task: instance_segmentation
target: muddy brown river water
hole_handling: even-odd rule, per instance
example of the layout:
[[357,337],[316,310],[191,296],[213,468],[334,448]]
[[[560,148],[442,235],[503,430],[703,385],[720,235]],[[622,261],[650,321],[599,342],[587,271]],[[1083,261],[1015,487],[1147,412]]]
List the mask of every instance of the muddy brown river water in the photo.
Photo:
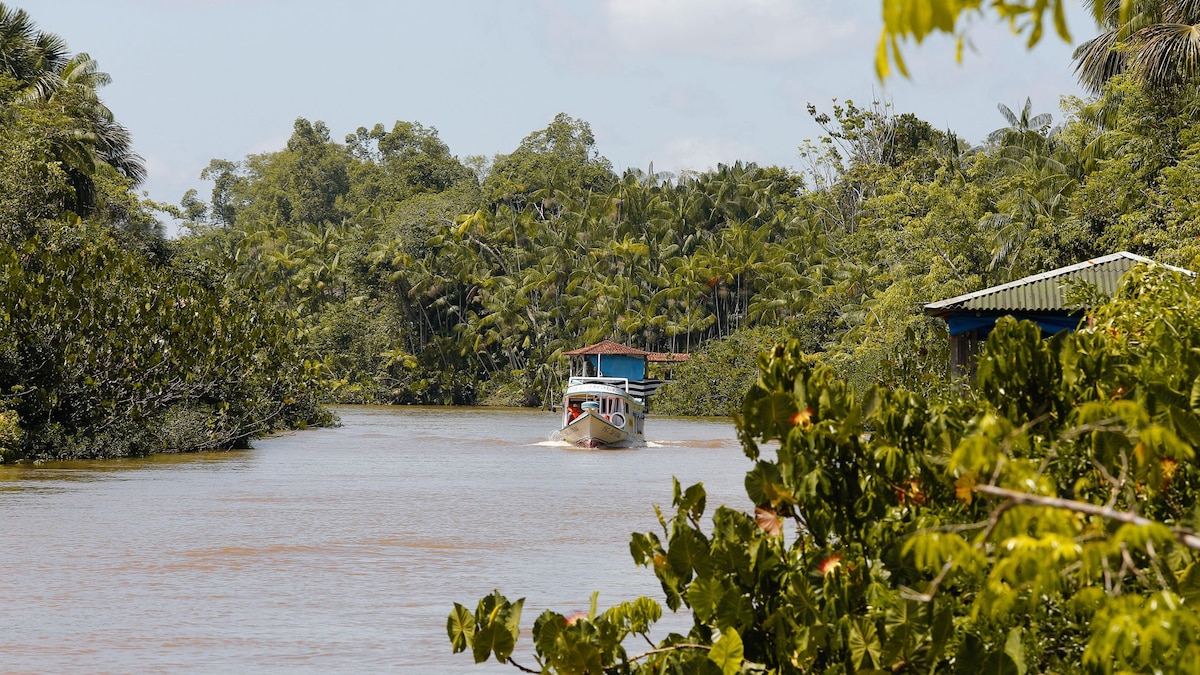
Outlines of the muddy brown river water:
[[[516,673],[512,666],[474,665],[469,654],[452,654],[444,626],[453,601],[470,606],[497,587],[512,599],[527,597],[522,623],[526,636],[515,657],[530,667],[528,629],[545,607],[565,613],[586,610],[591,593],[598,590],[601,608],[641,595],[663,600],[652,571],[634,566],[628,548],[631,532],[657,530],[653,504],[670,507],[672,475],[686,485],[703,480],[709,493],[709,513],[720,503],[747,509],[742,479],[751,465],[741,452],[731,421],[651,417],[647,422],[648,448],[584,451],[548,441],[559,416],[536,411],[472,408],[343,407],[341,428],[304,431],[259,441],[248,451],[34,467],[0,467],[0,666],[4,672],[317,672]],[[686,630],[689,618],[667,612],[660,629]]]

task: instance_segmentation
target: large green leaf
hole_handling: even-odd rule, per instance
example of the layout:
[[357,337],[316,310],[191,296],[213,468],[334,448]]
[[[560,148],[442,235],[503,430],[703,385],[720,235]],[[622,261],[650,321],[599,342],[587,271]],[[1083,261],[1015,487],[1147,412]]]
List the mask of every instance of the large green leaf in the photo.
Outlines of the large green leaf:
[[701,534],[691,529],[682,529],[671,539],[667,556],[667,560],[671,568],[680,578],[687,580],[691,578],[693,569],[700,576],[706,575],[710,570],[710,553],[707,542],[704,541]]
[[747,494],[754,504],[758,505],[771,504],[776,504],[782,499],[790,500],[792,496],[783,483],[783,478],[777,465],[772,462],[758,461],[750,472],[748,472],[744,481]]
[[882,651],[882,647],[875,624],[868,619],[863,619],[851,622],[848,642],[851,658],[856,669],[861,669],[868,658],[872,667],[878,667]]
[[688,604],[692,609],[697,619],[701,622],[707,624],[711,623],[724,595],[726,590],[721,582],[717,579],[706,577],[698,579],[689,586],[687,593]]
[[1182,597],[1190,604],[1200,603],[1200,564],[1191,563],[1184,571],[1179,583],[1179,591]]
[[707,657],[719,667],[724,675],[737,675],[741,670],[744,659],[744,645],[739,633],[730,627],[721,632],[721,638],[715,642]]
[[1013,628],[1009,633],[1006,641],[1004,653],[1011,659],[1019,675],[1025,675],[1027,668],[1025,661],[1025,652],[1024,645],[1022,641],[1022,630],[1019,628]]
[[458,653],[471,646],[472,640],[475,630],[475,621],[470,611],[459,603],[454,603],[454,607],[448,618],[447,631],[453,647],[453,653]]
[[486,662],[493,653],[499,662],[505,663],[515,647],[515,637],[503,623],[493,622],[479,626],[473,639],[472,649],[475,662],[480,663]]
[[792,421],[797,409],[792,395],[781,392],[773,392],[768,395],[754,401],[745,412],[746,421],[749,429],[764,440],[769,440],[775,438],[785,438],[792,427]]

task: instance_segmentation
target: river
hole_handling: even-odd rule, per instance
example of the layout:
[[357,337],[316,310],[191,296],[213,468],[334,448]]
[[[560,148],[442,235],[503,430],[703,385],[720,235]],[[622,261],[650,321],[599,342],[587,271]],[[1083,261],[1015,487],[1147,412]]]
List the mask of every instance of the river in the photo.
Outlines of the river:
[[[653,504],[670,508],[672,475],[686,485],[703,480],[709,495],[709,513],[720,503],[747,509],[743,478],[751,463],[741,453],[731,421],[649,417],[646,448],[584,451],[548,441],[559,416],[539,411],[485,408],[338,407],[343,427],[297,432],[257,441],[253,450],[33,467],[0,467],[0,667],[6,672],[316,672],[517,673],[510,665],[474,665],[468,652],[452,655],[444,624],[454,601],[470,607],[496,587],[512,599],[526,597],[517,660],[531,667],[529,630],[540,611],[549,607],[564,614],[587,609],[590,594],[598,589],[600,608],[641,595],[663,600],[653,572],[633,564],[628,547],[631,532],[657,530]],[[662,627],[685,631],[690,620],[666,609]]]

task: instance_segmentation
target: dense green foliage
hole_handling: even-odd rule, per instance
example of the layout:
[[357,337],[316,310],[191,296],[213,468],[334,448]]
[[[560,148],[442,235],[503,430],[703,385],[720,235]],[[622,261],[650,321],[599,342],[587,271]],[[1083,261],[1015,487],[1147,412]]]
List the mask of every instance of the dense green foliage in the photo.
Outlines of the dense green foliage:
[[[1195,264],[1197,216],[1190,195],[1197,171],[1193,89],[1166,97],[1127,74],[1111,77],[1094,100],[1068,100],[1066,122],[1057,126],[1027,100],[1019,107],[999,106],[998,127],[978,148],[884,104],[840,103],[828,111],[810,109],[825,135],[801,148],[804,172],[739,164],[681,177],[633,170],[615,176],[596,148],[587,123],[562,115],[492,162],[456,159],[432,128],[408,121],[362,128],[338,144],[322,123],[299,120],[285,149],[236,161],[214,160],[205,174],[215,185],[209,202],[190,194],[179,211],[191,225],[180,245],[188,259],[224,273],[231,286],[260,291],[304,321],[308,359],[323,363],[336,400],[366,402],[552,404],[565,372],[564,350],[608,338],[654,352],[700,352],[744,330],[777,331],[797,339],[861,390],[875,383],[904,385],[926,393],[946,382],[944,324],[921,314],[920,304],[1121,249],[1181,266]],[[720,412],[738,400],[730,391],[701,406],[695,380],[692,393],[666,409]]]
[[314,414],[317,393],[310,387],[315,375],[294,354],[295,333],[288,316],[229,293],[174,266],[150,264],[142,253],[126,251],[117,238],[99,228],[62,226],[0,249],[0,282],[7,291],[0,300],[0,386],[6,407],[23,421],[26,443],[8,450],[4,459],[106,457],[161,451],[213,449],[242,445],[251,437],[279,428],[322,419]]
[[783,329],[772,327],[760,327],[736,332],[726,337],[716,339],[706,344],[705,348],[687,361],[673,367],[671,385],[666,387],[652,399],[655,413],[686,416],[726,416],[736,411],[744,394],[754,383],[758,377],[757,355],[772,348],[776,344],[784,340]]
[[[668,609],[690,608],[693,628],[685,635],[669,634],[635,655],[625,637],[647,636],[663,609],[648,597],[570,619],[547,609],[532,626],[535,672],[975,672],[1200,672],[1197,553],[1200,543],[1193,497],[1200,477],[1194,450],[1200,433],[1200,284],[1172,273],[1141,267],[1133,272],[1117,299],[1095,311],[1090,327],[1045,341],[1034,324],[1002,320],[987,342],[973,396],[928,399],[902,388],[873,387],[860,394],[791,343],[759,357],[759,379],[746,395],[737,424],[749,465],[745,504],[718,507],[707,523],[704,487],[676,485],[672,509],[659,513],[659,531],[633,534],[631,556],[660,580]],[[471,648],[476,661],[514,659],[522,606],[497,594],[483,600],[474,614],[457,604],[447,627],[455,651]]]
[[96,94],[109,79],[86,54],[70,56],[59,37],[36,30],[27,14],[0,4],[0,289],[0,462],[135,455],[152,452],[215,449],[245,445],[248,439],[277,428],[330,421],[317,405],[321,393],[317,367],[298,356],[299,332],[293,315],[224,284],[224,277],[173,251],[151,209],[133,191],[146,172],[130,146],[130,138]]

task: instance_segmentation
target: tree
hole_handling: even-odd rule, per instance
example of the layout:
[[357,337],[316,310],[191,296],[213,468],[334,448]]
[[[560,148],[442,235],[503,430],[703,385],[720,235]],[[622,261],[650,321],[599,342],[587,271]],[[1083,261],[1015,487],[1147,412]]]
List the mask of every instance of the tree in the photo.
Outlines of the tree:
[[1117,75],[1127,73],[1150,90],[1168,90],[1181,85],[1195,85],[1200,77],[1200,7],[1187,0],[1086,0],[1096,15],[1103,32],[1078,47],[1075,53],[1075,71],[1080,82],[1093,92],[1099,92],[1105,83]]
[[294,317],[244,296],[225,293],[193,269],[155,264],[103,227],[87,223],[59,225],[0,248],[0,282],[6,290],[0,301],[0,409],[15,412],[23,432],[20,444],[9,448],[0,461],[109,457],[244,446],[250,438],[290,425],[329,422],[328,415],[317,407],[316,369],[297,352]]
[[759,379],[746,395],[736,424],[749,465],[743,508],[718,507],[706,528],[703,485],[675,486],[672,506],[658,513],[659,531],[633,534],[630,549],[635,562],[654,571],[670,609],[690,608],[692,626],[686,635],[670,634],[636,654],[626,636],[648,637],[662,606],[645,597],[571,619],[548,609],[532,624],[533,663],[515,657],[522,601],[511,602],[498,592],[479,601],[474,612],[456,603],[446,626],[454,652],[470,649],[477,663],[494,657],[528,672],[972,672],[1196,672],[1199,659],[1200,538],[1191,498],[1200,482],[1193,446],[1200,442],[1200,404],[1192,394],[1200,377],[1200,284],[1169,271],[1135,269],[1115,300],[1099,309],[1081,330],[1043,341],[1035,324],[1003,320],[988,339],[973,396],[928,399],[898,387],[856,392],[792,343],[759,356]]
[[614,182],[610,161],[599,155],[595,148],[595,138],[588,123],[571,117],[564,113],[559,113],[546,129],[534,132],[525,138],[512,154],[497,157],[484,184],[485,193],[494,201],[507,203],[515,210],[521,210],[528,204],[541,204],[548,207],[555,199],[554,190],[578,189],[594,192],[606,191]]
[[66,45],[57,35],[37,31],[27,12],[12,9],[0,2],[0,102],[3,106],[0,122],[4,127],[20,129],[37,128],[39,134],[49,141],[45,151],[66,175],[71,190],[57,195],[63,209],[86,217],[101,202],[96,183],[105,167],[109,167],[128,181],[129,187],[135,187],[144,180],[146,172],[142,159],[132,151],[130,135],[98,97],[98,90],[112,80],[99,70],[97,62],[85,53],[68,56]]
[[1034,142],[1043,140],[1053,121],[1052,115],[1048,113],[1043,113],[1035,115],[1031,112],[1031,100],[1028,96],[1019,115],[1002,103],[998,104],[998,109],[1008,123],[1007,127],[1000,128],[990,133],[987,138],[989,142],[1001,145],[1024,145],[1029,138],[1036,137]]
[[447,145],[439,139],[436,128],[427,128],[418,122],[396,121],[391,131],[386,131],[381,123],[370,129],[359,127],[354,134],[346,137],[347,150],[355,157],[381,170],[377,194],[363,195],[368,199],[382,197],[391,201],[402,201],[416,194],[442,192],[460,183],[474,179],[473,173],[452,155]]

